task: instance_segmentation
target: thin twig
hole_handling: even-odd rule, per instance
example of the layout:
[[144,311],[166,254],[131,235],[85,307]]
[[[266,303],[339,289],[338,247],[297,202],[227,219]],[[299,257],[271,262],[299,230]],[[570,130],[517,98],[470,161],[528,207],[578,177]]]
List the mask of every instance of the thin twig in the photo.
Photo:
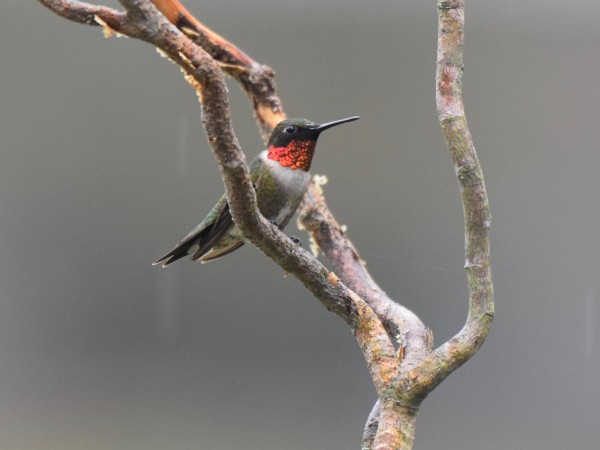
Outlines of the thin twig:
[[177,0],[152,0],[156,7],[174,24],[212,56],[216,61],[220,62],[223,70],[238,81],[244,91],[252,101],[263,139],[266,142],[272,129],[282,120],[286,118],[281,101],[277,94],[274,79],[274,71],[269,67],[256,62],[240,49],[202,23],[194,16]]
[[40,3],[47,7],[60,16],[72,21],[89,25],[98,26],[102,24],[96,20],[99,18],[105,22],[113,25],[117,28],[122,28],[126,20],[126,13],[105,6],[95,5],[75,0],[41,0]]
[[467,124],[462,97],[464,19],[464,0],[439,0],[438,5],[439,24],[436,81],[436,97],[439,121],[454,165],[461,193],[464,213],[466,270],[469,294],[469,313],[464,326],[458,333],[423,360],[411,374],[405,386],[415,399],[422,399],[453,371],[467,361],[482,345],[490,330],[494,314],[494,300],[491,270],[489,235],[491,220],[488,200],[481,168]]

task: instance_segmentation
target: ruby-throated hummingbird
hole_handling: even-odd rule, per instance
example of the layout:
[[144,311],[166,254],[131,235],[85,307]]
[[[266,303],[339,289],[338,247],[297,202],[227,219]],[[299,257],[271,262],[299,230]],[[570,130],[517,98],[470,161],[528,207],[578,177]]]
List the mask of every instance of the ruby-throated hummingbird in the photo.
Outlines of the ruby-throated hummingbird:
[[[308,174],[318,138],[321,132],[331,127],[359,119],[355,116],[319,125],[305,119],[287,119],[280,122],[272,131],[266,149],[253,159],[249,167],[251,180],[256,190],[258,208],[265,218],[273,222],[281,231],[287,225],[298,207],[308,188],[310,178]],[[244,239],[231,217],[226,196],[224,194],[201,223],[196,227],[170,252],[154,263],[167,266],[177,260],[191,254],[191,259],[204,263],[232,252],[244,244]]]

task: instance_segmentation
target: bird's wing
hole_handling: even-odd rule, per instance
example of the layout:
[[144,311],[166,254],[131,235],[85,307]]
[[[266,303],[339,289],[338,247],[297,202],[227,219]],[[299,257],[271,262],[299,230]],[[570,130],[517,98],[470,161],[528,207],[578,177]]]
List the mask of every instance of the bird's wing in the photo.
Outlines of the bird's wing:
[[[207,255],[220,238],[222,238],[234,224],[230,212],[226,196],[224,194],[200,224],[191,231],[183,239],[173,250],[154,263],[155,264],[163,263],[163,266],[167,266],[179,259],[184,257],[193,252],[192,259],[206,261],[227,254],[243,245],[243,241],[237,242],[233,241],[231,247],[226,247],[216,252],[212,252]],[[260,177],[262,161],[258,156],[250,164],[250,175],[253,185],[257,190],[260,183]],[[202,258],[205,254],[207,258]]]
[[163,263],[163,268],[195,251],[203,250],[202,254],[209,250],[219,237],[221,237],[228,228],[233,222],[229,213],[229,209],[226,197],[224,194],[204,219],[203,221],[186,235],[173,250],[155,262],[154,265]]

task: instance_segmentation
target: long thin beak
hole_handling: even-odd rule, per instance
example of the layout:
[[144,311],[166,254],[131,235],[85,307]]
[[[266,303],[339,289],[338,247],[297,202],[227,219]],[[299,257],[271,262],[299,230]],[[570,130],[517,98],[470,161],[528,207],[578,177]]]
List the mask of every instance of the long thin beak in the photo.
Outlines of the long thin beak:
[[353,116],[347,118],[330,122],[319,125],[314,129],[319,132],[319,133],[325,130],[338,125],[341,124],[357,120],[361,117],[358,116]]

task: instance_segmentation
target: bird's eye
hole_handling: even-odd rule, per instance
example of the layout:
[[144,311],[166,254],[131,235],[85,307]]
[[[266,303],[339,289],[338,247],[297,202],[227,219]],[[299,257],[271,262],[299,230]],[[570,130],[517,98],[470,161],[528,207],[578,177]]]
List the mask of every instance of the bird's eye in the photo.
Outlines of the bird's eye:
[[287,125],[289,126],[285,127],[284,132],[288,134],[292,134],[296,132],[296,127],[292,125]]

